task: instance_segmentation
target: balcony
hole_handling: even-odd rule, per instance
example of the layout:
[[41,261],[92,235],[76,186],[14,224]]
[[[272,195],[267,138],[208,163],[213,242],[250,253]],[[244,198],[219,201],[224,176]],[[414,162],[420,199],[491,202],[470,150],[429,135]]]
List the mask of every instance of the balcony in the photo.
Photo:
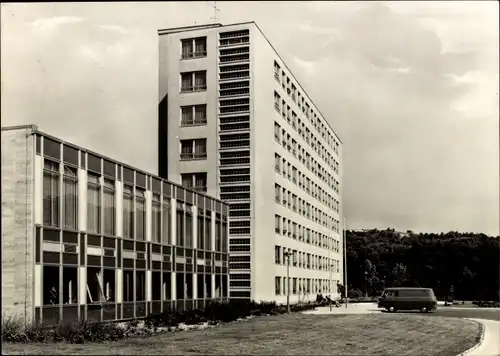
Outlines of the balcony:
[[187,86],[181,87],[181,93],[193,92],[206,91],[207,87],[206,84],[201,85]]
[[196,153],[192,153],[188,152],[186,153],[181,153],[180,158],[181,156],[181,160],[202,160],[207,158],[207,154],[206,152]]
[[189,59],[202,58],[207,56],[207,51],[205,50],[203,51],[194,52],[188,53],[183,53],[181,56],[182,59]]

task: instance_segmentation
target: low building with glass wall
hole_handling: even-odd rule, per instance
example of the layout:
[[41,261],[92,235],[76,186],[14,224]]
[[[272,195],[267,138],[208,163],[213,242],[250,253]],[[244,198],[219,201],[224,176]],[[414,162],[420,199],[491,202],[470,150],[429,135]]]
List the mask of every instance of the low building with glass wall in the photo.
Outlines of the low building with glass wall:
[[228,206],[219,200],[193,191],[155,176],[40,132],[35,126],[2,127],[2,315],[17,315],[26,322],[51,323],[79,320],[103,321],[136,318],[173,309],[203,308],[209,300],[225,300],[228,296]]

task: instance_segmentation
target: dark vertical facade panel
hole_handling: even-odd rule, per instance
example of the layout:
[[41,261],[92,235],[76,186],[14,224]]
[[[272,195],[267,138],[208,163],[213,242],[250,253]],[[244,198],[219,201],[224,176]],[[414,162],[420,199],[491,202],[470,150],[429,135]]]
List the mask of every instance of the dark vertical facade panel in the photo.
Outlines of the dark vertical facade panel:
[[169,183],[165,181],[163,183],[163,195],[169,198],[173,197],[172,196],[172,185]]
[[85,266],[86,256],[86,242],[85,235],[81,235],[80,250],[80,264],[81,266]]
[[60,234],[59,230],[48,229],[44,229],[43,236],[43,240],[45,241],[60,242]]
[[134,171],[126,167],[123,167],[123,181],[127,183],[134,184]]
[[49,138],[45,137],[44,138],[44,155],[58,160],[60,161],[61,160],[60,143]]
[[146,175],[140,172],[136,172],[136,185],[145,189],[147,188],[146,183]]
[[118,240],[117,243],[117,255],[116,253],[117,259],[117,267],[120,268],[121,268],[122,264],[122,240]]
[[152,191],[160,193],[161,191],[161,180],[158,179],[153,177],[152,180]]
[[194,200],[193,196],[193,192],[192,192],[188,190],[186,190],[185,195],[185,201],[190,204],[193,204]]
[[78,149],[76,149],[70,146],[64,144],[63,149],[63,161],[67,163],[69,163],[73,165],[78,166],[79,160],[79,153]]
[[184,189],[180,187],[176,187],[176,199],[180,202],[185,202],[185,198],[184,195],[185,189]]
[[41,232],[39,227],[36,227],[36,232],[35,237],[36,235],[35,241],[36,239],[35,246],[35,257],[36,263],[40,263],[41,255],[41,239],[40,232]]
[[80,155],[80,166],[82,169],[86,169],[86,154],[85,152],[81,152]]
[[116,179],[116,164],[107,160],[104,159],[103,162],[103,174],[114,179]]
[[90,170],[98,173],[102,173],[101,166],[101,158],[91,154],[88,154],[87,157],[88,170]]
[[118,165],[117,168],[117,180],[120,181],[122,180],[122,166]]
[[168,94],[166,94],[164,98],[160,101],[158,108],[158,171],[159,176],[165,179],[169,178],[168,177]]
[[40,135],[36,135],[36,139],[35,137],[36,143],[36,153],[37,155],[41,155],[41,137]]

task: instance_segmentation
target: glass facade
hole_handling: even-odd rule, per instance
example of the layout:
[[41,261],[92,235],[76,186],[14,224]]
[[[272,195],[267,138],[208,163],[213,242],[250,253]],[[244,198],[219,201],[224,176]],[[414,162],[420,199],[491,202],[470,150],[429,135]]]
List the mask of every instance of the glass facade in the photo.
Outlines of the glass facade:
[[212,299],[225,300],[228,296],[228,206],[219,201],[124,165],[45,136],[38,133],[36,139],[42,143],[36,153],[43,162],[42,191],[34,193],[43,196],[42,224],[35,225],[35,260],[39,270],[40,304],[35,307],[35,321],[50,323],[64,322],[78,319],[96,321],[135,318],[174,309],[202,308]]

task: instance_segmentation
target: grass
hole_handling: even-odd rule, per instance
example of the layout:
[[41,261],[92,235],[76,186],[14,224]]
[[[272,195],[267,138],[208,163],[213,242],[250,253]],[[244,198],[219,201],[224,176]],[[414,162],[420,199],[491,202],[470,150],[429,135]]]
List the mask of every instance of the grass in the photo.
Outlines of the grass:
[[24,344],[2,343],[2,354],[106,354],[121,355],[126,354],[171,355],[232,354],[288,355],[311,354],[400,355],[431,355],[454,356],[473,346],[478,341],[480,333],[479,325],[472,321],[452,318],[428,318],[424,316],[407,314],[337,315],[313,315],[293,314],[264,317],[258,317],[249,321],[235,322],[210,329],[162,334],[148,337],[137,337],[115,342],[89,343],[83,345],[59,343],[40,343]]

